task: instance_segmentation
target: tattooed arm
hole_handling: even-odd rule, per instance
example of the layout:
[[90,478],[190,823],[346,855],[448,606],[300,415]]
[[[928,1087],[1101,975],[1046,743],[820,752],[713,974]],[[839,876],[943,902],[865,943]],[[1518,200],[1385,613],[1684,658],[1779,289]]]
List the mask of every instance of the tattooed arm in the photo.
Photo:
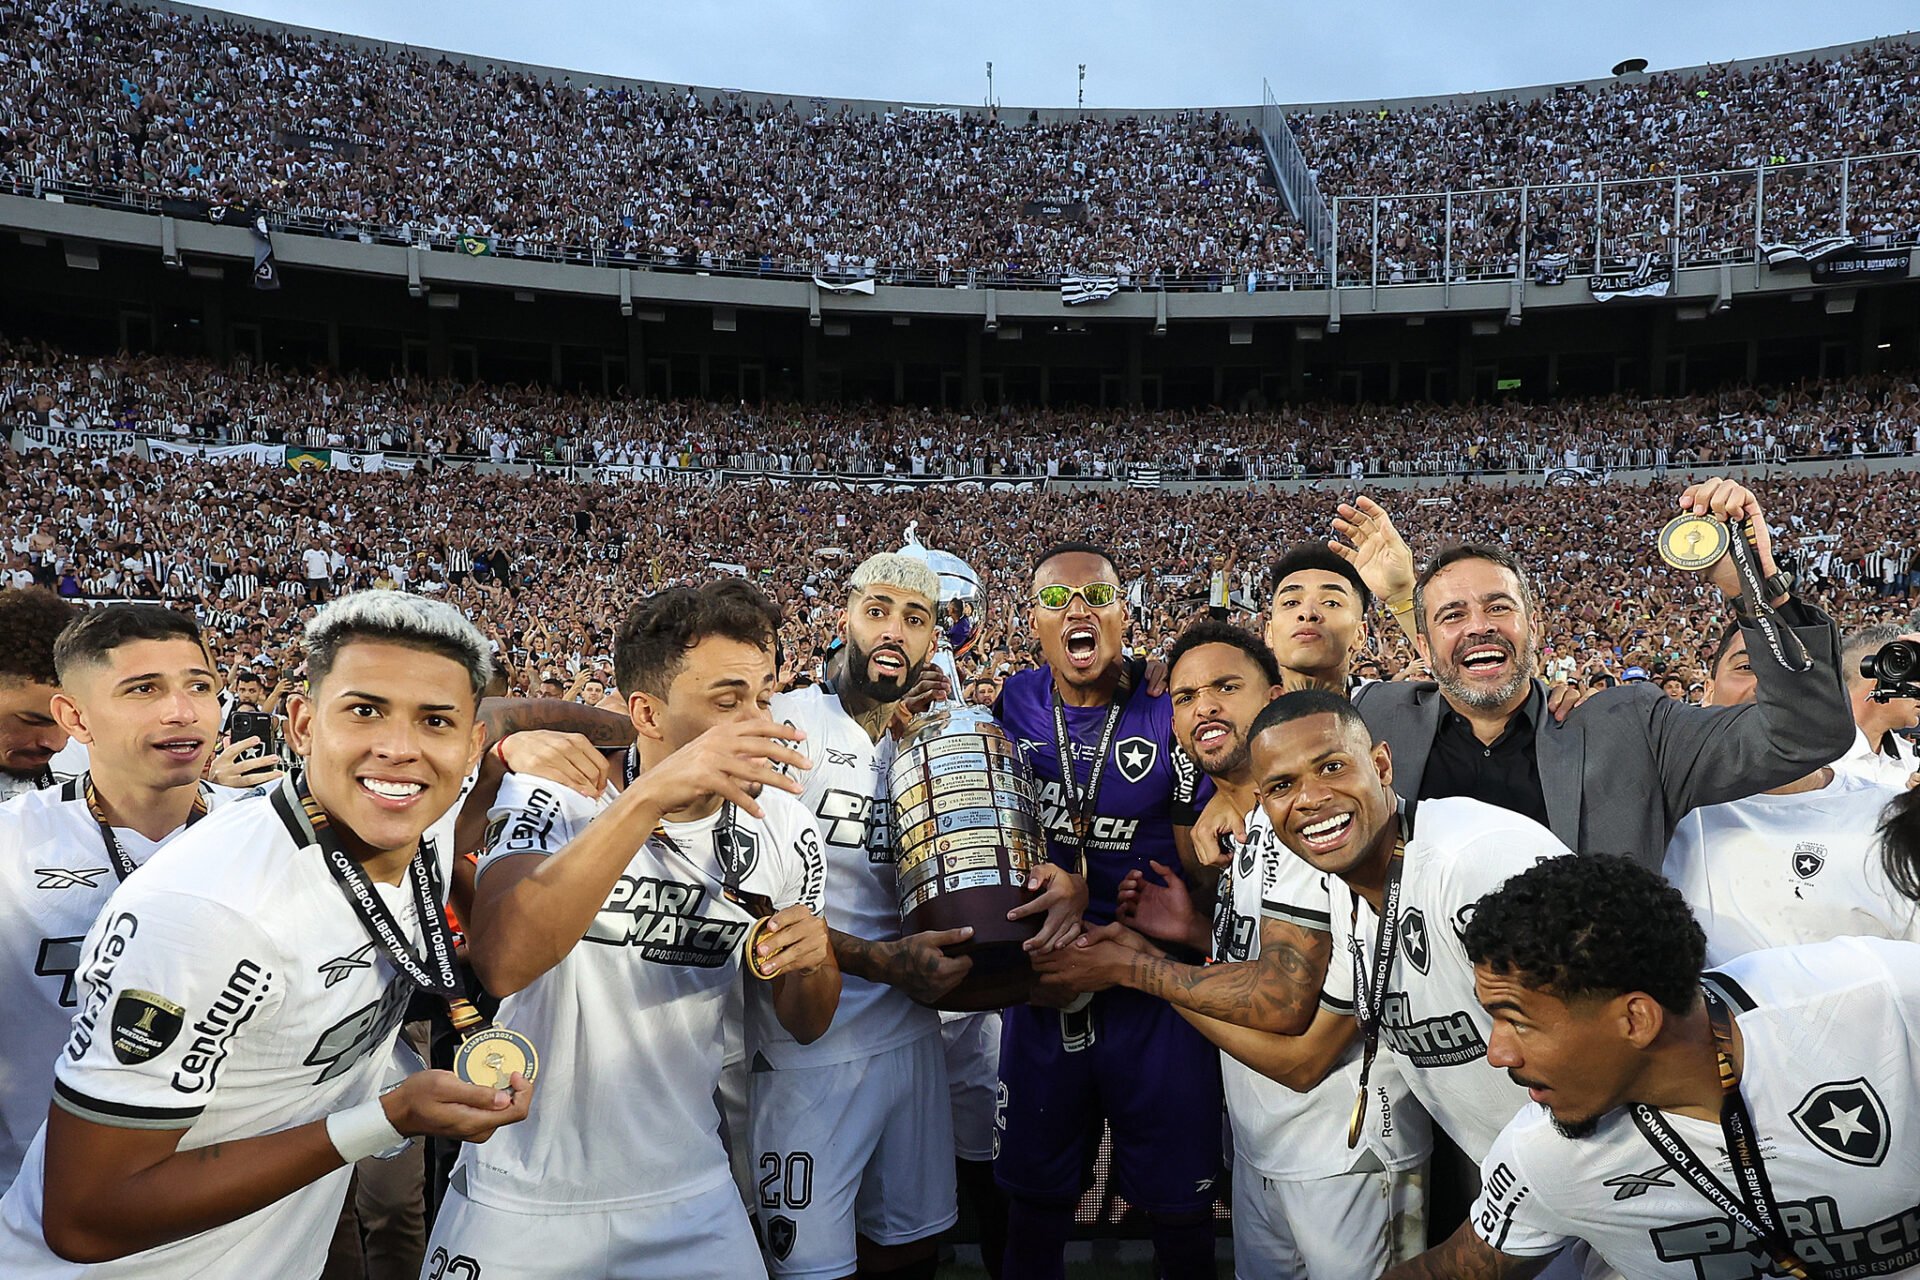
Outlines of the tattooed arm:
[[1447,1241],[1409,1261],[1387,1271],[1380,1280],[1531,1280],[1557,1255],[1522,1257],[1498,1252],[1478,1237],[1470,1223],[1464,1223]]
[[932,1005],[949,992],[971,971],[971,958],[947,956],[942,948],[962,943],[972,936],[971,928],[924,932],[893,941],[870,941],[830,928],[828,933],[841,973],[896,987],[920,1004]]
[[635,729],[630,719],[615,712],[602,710],[561,699],[535,698],[486,698],[481,703],[479,717],[487,729],[486,747],[511,734],[531,730],[548,730],[582,735],[603,752],[622,751],[635,740]]
[[1314,1019],[1331,950],[1330,935],[1272,919],[1261,920],[1261,953],[1255,960],[1199,966],[1133,951],[1120,984],[1167,1000],[1181,1009],[1239,1026],[1286,1035],[1301,1035]]

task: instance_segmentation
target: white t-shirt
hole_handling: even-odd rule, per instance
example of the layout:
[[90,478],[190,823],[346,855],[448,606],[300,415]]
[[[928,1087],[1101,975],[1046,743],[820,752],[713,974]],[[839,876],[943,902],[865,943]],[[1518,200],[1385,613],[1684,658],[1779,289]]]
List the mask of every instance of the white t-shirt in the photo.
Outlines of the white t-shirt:
[[[75,786],[61,784],[0,807],[0,1007],[6,1010],[6,1033],[0,1044],[6,1089],[0,1089],[0,1193],[13,1181],[29,1144],[44,1121],[53,1091],[53,1065],[67,1039],[78,1002],[77,971],[84,937],[121,881],[84,798]],[[184,830],[183,826],[158,843],[129,828],[114,828],[116,843],[137,868]],[[202,783],[210,809],[241,793]]]
[[[1392,1050],[1415,1097],[1463,1151],[1478,1161],[1528,1094],[1484,1060],[1492,1022],[1477,999],[1462,938],[1478,899],[1543,859],[1571,853],[1547,828],[1523,815],[1464,797],[1421,800],[1415,811],[1414,835],[1404,851],[1398,941],[1389,973],[1380,1036],[1381,1053]],[[1344,962],[1350,975],[1356,954],[1361,972],[1370,974],[1379,925],[1373,909],[1340,879],[1329,876],[1335,964]]]
[[305,577],[310,580],[319,580],[329,578],[331,570],[331,560],[326,551],[315,547],[306,549],[302,554]]
[[[1236,1155],[1266,1177],[1297,1181],[1348,1173],[1371,1155],[1393,1169],[1412,1168],[1426,1159],[1432,1147],[1429,1120],[1383,1054],[1376,1058],[1368,1086],[1374,1142],[1350,1149],[1345,1139],[1360,1079],[1361,1047],[1356,1040],[1321,1082],[1303,1094],[1263,1075],[1222,1051],[1221,1070]],[[1221,878],[1215,917],[1215,960],[1224,962],[1253,961],[1260,955],[1260,923],[1268,918],[1324,933],[1331,930],[1327,878],[1278,842],[1263,809],[1255,808],[1247,819],[1247,836]],[[1330,1011],[1352,1015],[1351,967],[1343,950],[1331,956],[1323,1002]]]
[[[774,697],[772,716],[807,732],[800,749],[812,761],[801,802],[815,819],[826,857],[826,913],[836,929],[855,937],[873,941],[898,939],[902,932],[895,885],[896,850],[889,818],[888,778],[897,745],[890,734],[876,742],[845,711],[837,695],[818,685]],[[843,974],[840,1002],[829,1031],[807,1046],[792,1039],[764,999],[749,1002],[753,1046],[776,1069],[830,1064],[864,1058],[938,1032],[939,1016],[890,986]]]
[[[1800,1256],[1837,1276],[1913,1276],[1920,1273],[1920,1056],[1920,945],[1876,939],[1843,938],[1817,944],[1751,952],[1708,976],[1729,998],[1744,1045],[1740,1091],[1752,1116],[1768,1182]],[[1502,1132],[1483,1164],[1484,1189],[1471,1216],[1476,1232],[1494,1249],[1517,1256],[1548,1255],[1570,1238],[1584,1239],[1627,1280],[1772,1276],[1766,1254],[1652,1148],[1625,1107],[1608,1115],[1591,1137],[1574,1141],[1558,1135],[1545,1107],[1529,1103]],[[1664,1113],[1661,1118],[1730,1190],[1736,1187],[1719,1123]]]
[[[528,1121],[496,1132],[485,1145],[464,1147],[454,1176],[477,1204],[522,1212],[583,1212],[683,1200],[723,1184],[731,1177],[714,1098],[725,1054],[721,1032],[730,990],[740,983],[743,944],[753,916],[724,896],[720,841],[725,841],[741,887],[782,907],[801,901],[820,912],[825,872],[813,821],[791,796],[770,790],[759,797],[766,819],[739,814],[723,827],[724,810],[694,823],[669,823],[635,853],[584,936],[560,963],[503,1002],[495,1022],[530,1037],[541,1054],[537,1099]],[[500,858],[523,854],[559,855],[617,795],[610,787],[599,801],[527,773],[506,776],[490,813],[488,847],[478,870],[482,878]]]
[[1903,790],[1910,776],[1920,769],[1920,762],[1916,761],[1911,741],[1896,735],[1894,741],[1895,756],[1889,756],[1876,749],[1868,740],[1863,730],[1857,728],[1854,746],[1839,760],[1832,763],[1836,771]]
[[[265,795],[227,804],[167,844],[115,892],[82,942],[78,1015],[54,1070],[55,1104],[103,1126],[184,1129],[180,1151],[290,1129],[373,1099],[396,1076],[394,1040],[414,990],[373,944],[315,845],[299,845]],[[258,1276],[317,1277],[351,1172],[344,1167],[239,1220],[111,1263],[83,1267],[54,1257],[42,1238],[44,1125],[0,1207],[0,1274],[11,1280],[123,1276],[151,1280],[250,1280]],[[409,884],[374,886],[418,953],[423,946]],[[438,850],[445,884],[447,854]]]
[[1663,874],[1684,894],[1707,936],[1707,963],[1716,965],[1756,949],[1822,941],[1838,936],[1874,936],[1920,941],[1916,904],[1897,893],[1883,872],[1877,829],[1884,809],[1900,792],[1862,777],[1837,772],[1832,782],[1818,790],[1788,795],[1758,794],[1736,801],[1695,809],[1681,820],[1667,849]]

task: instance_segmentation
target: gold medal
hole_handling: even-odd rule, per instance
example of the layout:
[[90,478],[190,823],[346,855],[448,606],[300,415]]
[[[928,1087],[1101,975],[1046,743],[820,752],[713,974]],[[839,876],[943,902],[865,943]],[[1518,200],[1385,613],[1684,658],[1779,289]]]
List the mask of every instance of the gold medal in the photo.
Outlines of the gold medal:
[[756,953],[756,945],[762,935],[770,917],[762,917],[755,920],[746,935],[745,948],[745,956],[748,967],[754,975],[762,980],[770,980],[778,976],[779,970],[765,968],[761,959]]
[[1684,570],[1699,570],[1711,566],[1725,554],[1730,544],[1730,533],[1726,522],[1713,518],[1685,513],[1668,522],[1658,535],[1657,546],[1660,555],[1669,565]]
[[464,1082],[504,1090],[511,1088],[511,1075],[519,1074],[530,1084],[538,1072],[538,1055],[533,1043],[521,1033],[503,1027],[489,1027],[466,1038],[457,1050],[453,1066],[454,1073]]
[[1356,1147],[1362,1132],[1368,1090],[1363,1086],[1357,1093],[1347,1132],[1347,1145],[1350,1150]]

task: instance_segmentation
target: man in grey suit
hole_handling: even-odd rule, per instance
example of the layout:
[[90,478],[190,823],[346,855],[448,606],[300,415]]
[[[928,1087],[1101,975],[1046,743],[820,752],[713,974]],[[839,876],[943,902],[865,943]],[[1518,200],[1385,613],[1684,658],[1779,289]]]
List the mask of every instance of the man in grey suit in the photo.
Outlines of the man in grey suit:
[[[1602,692],[1559,718],[1549,710],[1546,686],[1537,678],[1541,630],[1534,593],[1519,562],[1503,547],[1466,544],[1439,553],[1412,584],[1417,648],[1437,682],[1367,685],[1353,699],[1375,736],[1390,745],[1396,784],[1407,797],[1469,796],[1532,816],[1578,852],[1624,853],[1657,872],[1675,825],[1692,808],[1739,799],[1792,781],[1842,756],[1853,743],[1854,725],[1837,664],[1840,645],[1833,623],[1822,611],[1791,596],[1791,580],[1777,572],[1760,503],[1745,486],[1718,477],[1687,488],[1677,509],[1751,523],[1767,594],[1781,624],[1797,634],[1813,663],[1796,673],[1777,659],[1753,622],[1755,611],[1728,556],[1706,570],[1746,632],[1758,693],[1751,706],[1698,708],[1666,696],[1652,683],[1635,682]],[[1391,571],[1411,560],[1377,553],[1384,539],[1399,542],[1384,514],[1344,512],[1337,529],[1355,544],[1341,549],[1390,605],[1406,593]]]

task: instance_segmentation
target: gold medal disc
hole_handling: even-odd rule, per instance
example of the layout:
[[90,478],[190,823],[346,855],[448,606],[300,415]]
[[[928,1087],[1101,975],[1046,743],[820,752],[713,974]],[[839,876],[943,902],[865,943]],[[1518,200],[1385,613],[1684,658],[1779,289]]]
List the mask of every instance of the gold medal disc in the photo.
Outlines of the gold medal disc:
[[1670,520],[1657,537],[1657,547],[1662,559],[1674,567],[1690,571],[1703,569],[1715,564],[1726,552],[1730,543],[1730,532],[1726,523],[1717,519],[1687,513]]
[[1367,1099],[1367,1090],[1363,1088],[1357,1093],[1346,1137],[1349,1150],[1356,1147],[1361,1135],[1364,1119],[1365,1106]]
[[763,963],[756,953],[755,948],[767,922],[770,917],[756,919],[746,935],[745,946],[745,956],[746,962],[752,973],[762,980],[770,980],[778,976],[778,969],[769,970],[763,967]]
[[454,1073],[464,1082],[499,1089],[510,1089],[510,1076],[517,1072],[530,1084],[538,1072],[538,1055],[533,1043],[525,1035],[506,1028],[492,1027],[471,1036],[460,1045],[453,1064]]

